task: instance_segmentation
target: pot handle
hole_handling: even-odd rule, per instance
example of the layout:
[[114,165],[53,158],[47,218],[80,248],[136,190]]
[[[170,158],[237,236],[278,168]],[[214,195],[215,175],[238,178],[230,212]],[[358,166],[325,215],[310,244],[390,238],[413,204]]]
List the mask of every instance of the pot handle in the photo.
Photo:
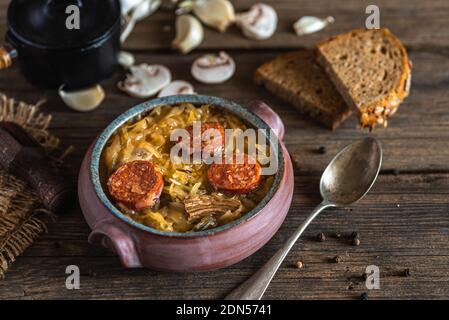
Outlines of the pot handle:
[[266,104],[262,101],[254,100],[247,104],[248,109],[253,112],[266,122],[269,126],[275,133],[278,137],[280,141],[284,141],[285,128],[283,122],[278,114]]
[[123,266],[127,268],[137,268],[142,266],[134,241],[130,235],[110,219],[106,219],[98,222],[94,227],[88,238],[90,244],[103,246],[117,253]]
[[12,64],[13,60],[17,55],[17,51],[14,49],[12,49],[7,46],[0,46],[0,70],[9,68]]

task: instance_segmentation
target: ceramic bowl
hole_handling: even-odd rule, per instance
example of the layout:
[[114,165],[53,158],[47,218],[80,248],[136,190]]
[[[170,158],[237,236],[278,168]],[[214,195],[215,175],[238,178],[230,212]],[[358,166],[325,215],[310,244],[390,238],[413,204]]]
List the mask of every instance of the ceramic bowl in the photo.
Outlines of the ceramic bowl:
[[[262,102],[256,101],[249,103],[246,108],[233,102],[215,97],[195,95],[182,95],[155,99],[139,105],[122,114],[103,131],[89,149],[83,161],[79,176],[78,190],[80,205],[86,220],[92,230],[88,241],[95,245],[102,245],[117,253],[124,267],[145,267],[158,270],[184,272],[213,270],[234,264],[254,253],[269,241],[279,228],[287,215],[292,199],[294,180],[292,165],[289,155],[283,143],[284,127],[280,118],[272,109]],[[101,152],[110,137],[120,126],[136,117],[158,106],[179,104],[184,102],[197,105],[210,104],[237,115],[254,127],[266,130],[272,128],[277,134],[279,144],[278,153],[278,168],[272,187],[262,201],[252,210],[237,220],[217,228],[198,232],[184,233],[172,233],[160,231],[137,223],[123,215],[109,200],[101,183],[99,172]]]

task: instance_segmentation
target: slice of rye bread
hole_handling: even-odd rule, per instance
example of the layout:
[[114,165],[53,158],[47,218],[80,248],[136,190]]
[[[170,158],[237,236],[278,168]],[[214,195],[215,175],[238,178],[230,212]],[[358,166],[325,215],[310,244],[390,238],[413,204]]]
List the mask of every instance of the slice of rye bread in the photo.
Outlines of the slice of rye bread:
[[311,50],[302,50],[304,51],[293,52],[281,55],[259,67],[255,74],[255,82],[264,86],[270,91],[282,99],[290,103],[299,109],[299,111],[312,117],[332,130],[337,128],[351,113],[350,109],[336,90],[324,71],[315,61],[315,53]]
[[401,102],[409,95],[411,76],[411,63],[407,55],[406,50],[402,44],[387,28],[370,30],[365,29],[355,30],[332,38],[317,45],[317,59],[349,106],[359,111],[361,126],[372,129],[378,124],[386,127],[388,117],[395,114]]

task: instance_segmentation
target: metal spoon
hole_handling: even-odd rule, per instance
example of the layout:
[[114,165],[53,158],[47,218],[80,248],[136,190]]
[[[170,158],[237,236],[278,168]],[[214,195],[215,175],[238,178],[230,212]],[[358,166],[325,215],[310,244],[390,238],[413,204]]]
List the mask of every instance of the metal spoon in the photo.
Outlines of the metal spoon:
[[373,138],[365,138],[349,145],[339,152],[329,164],[321,177],[320,186],[320,191],[323,201],[301,225],[288,240],[282,248],[256,273],[228,295],[225,299],[230,300],[260,300],[278,269],[281,264],[293,246],[307,227],[320,212],[329,207],[340,207],[347,206],[356,202],[365,196],[374,183],[377,177],[381,166],[382,158],[382,150],[379,142]]

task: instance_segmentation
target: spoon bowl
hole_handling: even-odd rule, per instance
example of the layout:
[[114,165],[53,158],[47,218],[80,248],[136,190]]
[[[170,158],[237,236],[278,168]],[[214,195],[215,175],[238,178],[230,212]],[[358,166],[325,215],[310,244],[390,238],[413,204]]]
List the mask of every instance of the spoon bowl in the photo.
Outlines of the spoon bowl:
[[313,220],[325,209],[329,207],[334,207],[347,206],[360,200],[370,190],[376,179],[380,170],[382,159],[382,150],[379,142],[373,138],[365,138],[351,144],[340,151],[329,164],[322,175],[320,183],[320,190],[323,200],[308,217],[297,229],[286,242],[263,267],[250,278],[228,295],[225,299],[234,300],[261,299],[279,267],[291,249],[304,231]]
[[320,192],[323,199],[333,205],[338,206],[346,206],[356,202],[362,198],[370,190],[376,179],[380,170],[382,159],[382,150],[379,142],[375,139],[370,137],[355,142],[342,149],[332,160],[322,175],[320,183]]

